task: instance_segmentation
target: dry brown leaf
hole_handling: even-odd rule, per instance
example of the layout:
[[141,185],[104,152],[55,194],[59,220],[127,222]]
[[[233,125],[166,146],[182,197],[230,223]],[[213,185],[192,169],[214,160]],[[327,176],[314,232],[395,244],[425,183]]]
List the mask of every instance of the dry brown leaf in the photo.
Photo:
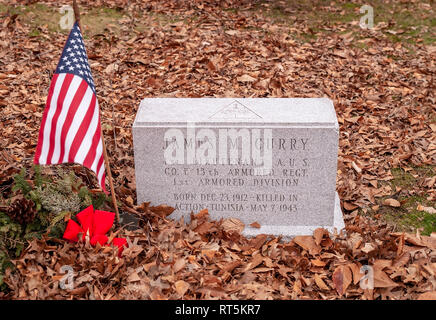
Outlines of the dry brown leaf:
[[365,243],[364,247],[360,249],[362,250],[361,251],[365,253],[369,253],[373,251],[377,248],[377,246],[371,243]]
[[357,205],[349,203],[350,202],[344,202],[344,208],[349,211],[351,211],[357,209],[358,207]]
[[[407,242],[417,246],[426,247],[433,249],[436,249],[436,238],[427,236],[417,236],[407,233],[403,235],[406,243]],[[404,233],[400,233],[399,236],[400,236]]]
[[176,273],[178,272],[184,268],[185,268],[186,264],[186,260],[183,258],[178,259],[175,263],[174,262],[173,269],[174,273]]
[[129,282],[133,282],[140,281],[141,279],[137,273],[138,272],[133,272],[128,276],[127,281]]
[[241,76],[236,79],[240,82],[255,82],[257,79],[250,76],[250,75],[245,74]]
[[359,267],[356,263],[352,263],[347,265],[350,270],[351,270],[353,278],[353,284],[355,284],[359,283],[362,278],[363,278],[365,274],[361,272],[361,267]]
[[427,292],[420,294],[418,298],[416,299],[419,300],[436,300],[436,291],[430,291],[432,292]]
[[211,222],[205,221],[207,222],[201,223],[196,229],[195,227],[194,231],[202,235],[207,233],[211,231],[214,224]]
[[175,282],[175,289],[178,294],[182,297],[183,297],[189,288],[189,284],[186,282],[182,280],[179,280]]
[[251,227],[259,229],[261,226],[257,221],[250,224]]
[[235,232],[240,233],[244,230],[245,226],[243,222],[240,220],[236,218],[227,218],[229,219],[224,219],[221,225],[224,231],[229,232]]
[[240,32],[237,30],[226,30],[225,33],[232,36],[236,35]]
[[420,204],[419,204],[416,209],[416,210],[420,211],[424,211],[431,214],[436,214],[436,209],[432,207],[429,207],[423,206]]
[[110,63],[107,67],[106,66],[105,73],[109,75],[117,71],[118,71],[118,66],[119,68],[118,64],[114,63],[111,64]]
[[253,258],[246,266],[243,270],[245,272],[246,272],[255,268],[260,265],[263,261],[264,260],[261,254],[256,254]]
[[211,250],[203,249],[202,251],[201,249],[201,254],[205,256],[210,260],[208,261],[212,261],[212,260],[214,257],[217,251],[215,250]]
[[209,215],[208,209],[206,208],[207,209],[203,209],[196,214],[195,213],[194,218],[199,220],[207,218]]
[[317,267],[324,267],[326,264],[327,263],[318,259],[312,259],[314,260],[310,260],[313,265]]
[[351,283],[353,279],[353,277],[351,269],[347,266],[342,265],[337,267],[333,273],[332,278],[334,285],[336,290],[340,296],[344,295],[348,287]]
[[125,197],[127,198],[125,199],[127,203],[131,206],[135,205],[134,204],[133,198],[131,196],[127,196],[129,197]]
[[312,255],[316,255],[320,253],[322,248],[318,245],[317,245],[313,237],[311,236],[297,236],[293,238],[293,241],[301,247],[306,250]]
[[166,217],[172,213],[175,209],[174,208],[167,205],[161,205],[154,207],[150,207],[150,210],[156,214],[162,217]]
[[315,274],[314,277],[315,282],[320,289],[322,290],[326,290],[327,291],[331,289],[329,288],[318,274]]
[[390,198],[383,200],[383,204],[388,206],[395,207],[400,207],[401,205],[399,201],[391,198]]
[[374,268],[374,288],[386,288],[395,287],[399,285],[393,281],[392,280],[385,272],[379,269]]
[[318,245],[320,245],[325,235],[327,237],[329,236],[329,232],[326,229],[322,228],[318,228],[314,231],[313,236],[315,240],[315,243]]

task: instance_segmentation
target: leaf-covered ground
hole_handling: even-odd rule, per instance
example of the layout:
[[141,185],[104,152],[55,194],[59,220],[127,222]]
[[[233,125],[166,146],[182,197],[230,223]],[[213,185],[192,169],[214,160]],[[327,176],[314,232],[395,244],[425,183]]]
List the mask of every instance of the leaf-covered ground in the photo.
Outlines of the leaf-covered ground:
[[[124,210],[142,216],[142,232],[130,233],[131,245],[120,260],[111,250],[89,248],[52,240],[34,241],[16,264],[18,272],[10,272],[5,280],[11,288],[7,298],[244,298],[278,299],[301,298],[328,299],[332,298],[395,299],[434,297],[436,289],[436,258],[435,231],[436,171],[435,36],[434,3],[430,1],[315,1],[309,2],[289,1],[135,1],[112,0],[81,3],[86,44],[102,114],[102,120],[118,196]],[[166,218],[169,208],[136,206],[131,126],[141,98],[158,97],[330,97],[334,102],[340,125],[340,139],[337,186],[347,225],[347,233],[339,236],[327,235],[320,229],[312,236],[297,238],[287,244],[269,236],[246,239],[240,236],[236,221],[208,221],[205,211],[198,214],[189,225]],[[30,169],[50,80],[66,38],[66,32],[59,29],[59,4],[54,1],[0,1],[0,131],[0,181],[2,194],[12,182],[11,177],[23,167]],[[76,287],[73,291],[59,290],[60,266],[73,263]],[[375,26],[372,30],[361,29],[359,8],[368,2],[374,6]],[[375,290],[362,290],[359,286],[361,265],[372,265],[375,278]],[[87,183],[93,188],[96,181],[90,179]]]
[[[124,250],[122,258],[118,258],[116,251],[109,248],[94,249],[87,244],[68,244],[64,242],[55,245],[42,241],[34,240],[20,259],[15,262],[19,271],[7,274],[5,281],[13,291],[7,298],[20,299],[66,299],[70,298],[105,299],[331,299],[339,298],[364,299],[436,299],[435,284],[435,263],[436,239],[428,236],[417,236],[401,233],[392,233],[387,229],[369,223],[357,216],[348,220],[348,235],[332,236],[322,229],[317,229],[312,236],[299,236],[284,244],[277,238],[261,235],[251,239],[246,239],[240,235],[241,226],[239,220],[210,221],[206,210],[193,216],[190,224],[164,219],[172,210],[167,207],[150,207],[143,205],[138,210],[143,218],[143,232],[125,232],[130,239],[129,248]],[[59,281],[66,278],[61,269],[64,265],[73,266],[74,287],[70,290],[59,289]],[[374,289],[361,289],[360,282],[364,274],[359,271],[367,264],[372,267]]]

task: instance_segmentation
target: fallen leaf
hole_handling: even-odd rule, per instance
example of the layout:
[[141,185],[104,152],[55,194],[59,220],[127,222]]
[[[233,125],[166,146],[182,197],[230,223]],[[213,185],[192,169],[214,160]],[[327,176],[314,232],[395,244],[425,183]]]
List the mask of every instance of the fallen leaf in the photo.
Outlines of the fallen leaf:
[[175,289],[178,294],[182,297],[183,297],[185,293],[186,293],[189,288],[189,284],[182,280],[179,280],[175,282]]
[[314,277],[315,282],[320,289],[322,290],[326,290],[327,291],[331,289],[329,288],[318,274],[315,274]]
[[391,198],[390,198],[383,200],[383,204],[386,205],[393,207],[400,207],[401,205],[399,201]]
[[415,210],[422,211],[432,214],[436,214],[436,209],[432,207],[428,207],[422,206],[420,203]]
[[348,266],[341,265],[337,267],[333,273],[332,278],[335,288],[340,296],[344,295],[348,287],[351,283],[353,278],[351,270]]
[[418,298],[416,299],[419,300],[436,300],[436,291],[430,291],[432,292],[427,292],[420,294]]
[[254,222],[250,224],[251,227],[259,229],[261,226],[258,222]]
[[311,262],[314,266],[319,267],[324,267],[326,264],[327,263],[318,259],[314,259],[312,260],[311,261]]
[[245,74],[241,76],[236,79],[240,82],[255,82],[256,80],[257,79],[252,77],[249,75]]
[[141,279],[137,273],[138,272],[134,272],[130,274],[127,279],[128,282],[133,282],[140,281]]
[[125,199],[127,203],[131,206],[135,205],[134,204],[133,198],[130,196],[129,196]]
[[221,225],[225,232],[235,232],[240,233],[244,230],[245,226],[243,222],[240,220],[236,218],[227,218],[229,219],[224,219],[224,220]]
[[162,217],[165,217],[171,214],[171,213],[176,209],[167,205],[159,205],[161,206],[151,207],[150,206],[150,210],[156,214]]
[[313,236],[315,240],[315,243],[318,245],[320,245],[324,237],[328,237],[329,236],[329,232],[326,229],[322,228],[318,228],[314,231]]
[[354,209],[358,208],[358,206],[354,204],[352,204],[348,202],[344,202],[344,208],[349,211],[356,210]]
[[313,237],[311,236],[297,236],[293,238],[293,241],[298,245],[309,252],[309,254],[314,255],[319,254],[321,251],[321,246],[317,245]]
[[238,34],[238,30],[226,30],[225,33],[229,35],[233,36],[237,34]]
[[393,281],[392,280],[385,272],[379,269],[375,268],[374,269],[374,288],[384,288],[395,287],[399,285]]
[[258,254],[256,254],[253,258],[246,266],[243,270],[245,272],[246,272],[255,268],[263,262],[263,258],[262,255]]
[[352,272],[353,280],[353,284],[355,284],[359,283],[362,278],[365,275],[363,274],[365,273],[361,272],[361,268],[355,263],[352,263],[347,265],[351,271]]
[[367,253],[374,251],[376,248],[377,247],[373,244],[369,243],[365,243],[364,247],[361,250],[362,252]]
[[110,64],[106,67],[105,72],[107,74],[111,74],[117,71],[118,71],[118,65],[115,63],[111,63],[113,64]]
[[183,258],[178,259],[175,263],[174,262],[173,269],[174,273],[176,273],[183,269],[186,265],[186,260]]

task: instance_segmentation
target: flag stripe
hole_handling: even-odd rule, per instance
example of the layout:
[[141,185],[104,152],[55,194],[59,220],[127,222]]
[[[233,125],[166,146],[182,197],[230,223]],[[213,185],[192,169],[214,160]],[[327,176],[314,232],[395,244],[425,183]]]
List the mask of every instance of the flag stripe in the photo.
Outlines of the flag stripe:
[[97,125],[96,132],[93,137],[92,141],[91,146],[84,160],[84,165],[90,168],[92,169],[90,170],[96,171],[96,165],[94,165],[96,158],[96,154],[98,154],[98,148],[99,144],[101,141],[101,137],[99,133],[100,129],[100,125]]
[[[86,91],[82,97],[76,95],[72,104],[69,110],[69,116],[66,118],[71,120],[65,121],[62,130],[61,140],[64,141],[64,149],[61,148],[60,159],[64,162],[68,161],[70,149],[74,139],[90,107],[90,104],[94,95],[93,94],[91,89],[87,85],[83,79],[78,91],[80,91],[82,86],[84,86],[83,90]],[[74,110],[73,105],[77,106],[77,110]]]
[[[97,147],[96,151],[92,156],[93,159],[91,159],[91,167],[90,165],[91,170],[93,170],[97,172],[98,167],[97,169],[98,162],[102,154],[103,150],[102,151],[103,147],[102,138],[100,134],[100,138],[98,142],[97,140]],[[100,130],[100,128],[96,129],[99,130]]]
[[[103,174],[101,180],[99,182],[101,186],[105,186],[105,182],[106,174],[104,169],[104,165],[103,167]],[[104,187],[103,188],[104,190]]]
[[56,133],[59,126],[58,119],[60,115],[63,108],[64,100],[67,94],[74,75],[70,74],[66,74],[65,78],[62,84],[62,87],[60,91],[59,95],[56,100],[56,108],[53,116],[51,120],[51,124],[49,142],[49,149],[47,157],[47,164],[53,164],[52,158],[55,148]]
[[[44,133],[47,117],[50,107],[53,94],[59,75],[60,74],[54,74],[50,87],[46,104],[46,108],[45,108],[41,124],[41,126],[39,134],[38,141],[44,141]],[[42,144],[38,144],[37,147],[34,159],[35,164],[39,162],[42,150]]]
[[[79,106],[85,94],[88,87],[87,83],[79,77],[74,76],[71,86],[73,86],[68,93],[65,99],[64,108],[59,119],[57,128],[56,133],[56,140],[52,163],[57,163],[62,162],[65,148],[66,141],[66,137],[69,130],[74,117]],[[74,88],[78,85],[77,89]]]
[[[92,132],[91,133],[91,138],[93,133],[92,131],[91,122],[95,117],[95,122],[97,125],[98,117],[98,109],[96,109],[96,99],[95,95],[92,95],[90,104],[84,116],[78,124],[75,117],[72,127],[69,132],[69,136],[73,131],[74,133],[73,140],[70,148],[68,153],[68,162],[74,162],[83,163],[83,159],[76,159],[76,156],[79,149],[83,149],[87,141],[91,140],[90,138],[84,139],[88,131]],[[93,94],[89,88],[86,95]],[[80,152],[79,156],[84,153],[85,152]],[[64,159],[67,157],[67,153],[66,152]],[[82,114],[79,110],[76,115],[80,113]],[[76,126],[80,126],[76,129]],[[68,143],[68,137],[67,138]]]
[[56,113],[58,102],[58,98],[62,89],[66,75],[67,74],[60,74],[56,82],[56,84],[51,101],[48,112],[47,119],[44,129],[44,139],[45,140],[41,141],[42,145],[42,151],[40,159],[40,164],[49,164],[48,155],[50,148],[50,140],[52,125],[52,121],[55,111]]
[[[77,152],[77,154],[75,160],[76,161],[81,163],[85,163],[85,160],[87,155],[89,151],[91,151],[93,141],[93,137],[96,139],[101,139],[100,134],[100,132],[97,132],[98,121],[99,119],[97,112],[92,119],[91,123],[86,134],[82,144]],[[97,108],[97,103],[96,106]]]
[[98,169],[99,168],[97,172],[98,172],[97,175],[99,182],[100,180],[100,185],[103,186],[105,185],[103,178],[105,169],[104,162],[104,157],[102,154],[99,161]]

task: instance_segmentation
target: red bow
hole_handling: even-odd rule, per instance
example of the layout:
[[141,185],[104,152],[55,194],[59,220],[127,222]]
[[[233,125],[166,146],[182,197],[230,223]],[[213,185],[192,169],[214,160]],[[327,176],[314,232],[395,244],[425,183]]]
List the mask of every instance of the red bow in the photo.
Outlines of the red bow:
[[[77,218],[81,225],[81,226],[71,219],[69,220],[63,236],[64,239],[75,242],[79,240],[78,236],[82,233],[82,239],[85,240],[86,235],[89,235],[91,245],[95,246],[98,242],[102,246],[107,244],[108,240],[106,234],[112,227],[115,214],[111,212],[96,210],[95,212],[92,205],[75,215]],[[127,248],[127,242],[125,238],[114,238],[111,243],[119,248],[118,252],[120,257],[125,245]]]

